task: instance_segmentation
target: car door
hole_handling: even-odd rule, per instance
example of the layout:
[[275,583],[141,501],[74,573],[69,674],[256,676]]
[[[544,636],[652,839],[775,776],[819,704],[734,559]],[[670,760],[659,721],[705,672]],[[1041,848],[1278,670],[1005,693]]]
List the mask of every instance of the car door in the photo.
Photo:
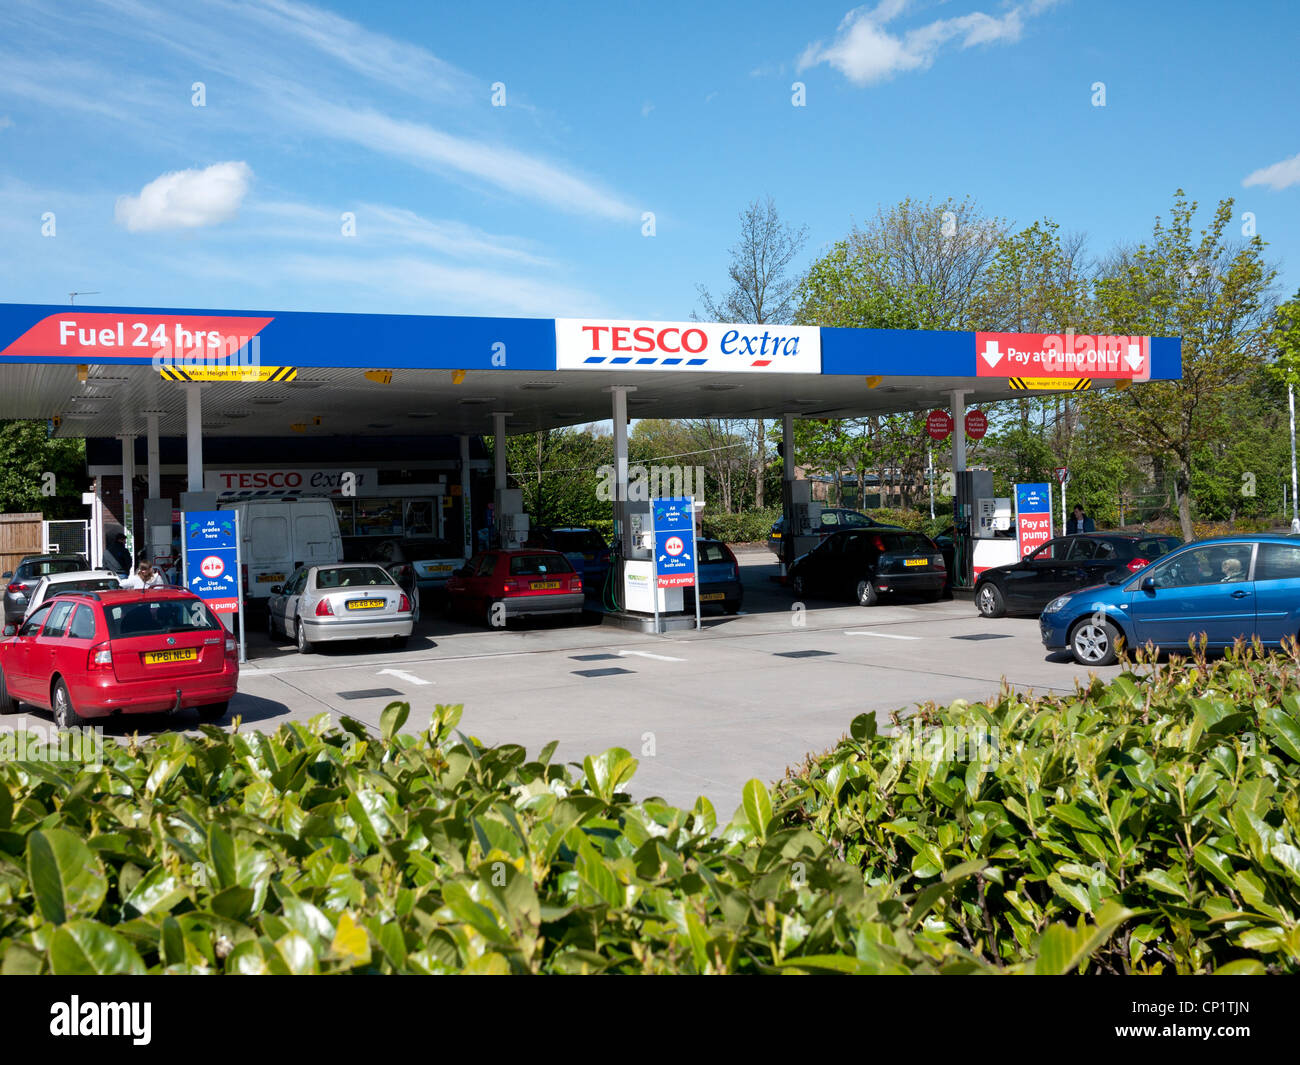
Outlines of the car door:
[[824,595],[830,593],[847,579],[846,575],[838,572],[844,561],[844,553],[845,537],[838,535],[831,535],[809,553],[804,569],[804,581],[808,590]]
[[1086,536],[1072,538],[1061,572],[1064,586],[1060,594],[1104,582],[1106,574],[1114,568],[1116,560],[1116,549],[1110,541]]
[[290,636],[294,635],[298,610],[310,571],[305,566],[295,571],[286,585],[281,601],[281,607],[283,623],[283,631]]
[[[70,664],[66,661],[60,661],[61,653],[67,646],[64,638],[75,603],[66,599],[54,599],[44,626],[35,638],[28,655],[33,700],[46,707],[50,706],[50,678],[61,669],[66,670]],[[80,674],[84,661],[74,667],[75,673]]]
[[53,605],[48,603],[41,606],[19,625],[15,636],[10,639],[4,662],[6,684],[12,696],[33,702],[35,666],[32,657],[37,639]]
[[1261,640],[1268,644],[1279,644],[1284,638],[1296,639],[1300,634],[1300,544],[1265,542],[1259,544],[1255,561],[1254,581],[1256,598],[1256,630]]
[[1061,592],[1053,589],[1065,589],[1066,584],[1063,574],[1066,555],[1071,543],[1068,538],[1058,538],[1047,543],[1007,571],[1003,579],[1003,592],[1008,610],[1039,610]]
[[1254,546],[1251,542],[1223,543],[1212,542],[1187,548],[1167,556],[1146,573],[1146,577],[1131,599],[1130,610],[1139,646],[1150,641],[1162,648],[1186,651],[1191,637],[1204,633],[1210,647],[1228,647],[1239,637],[1249,638],[1254,635],[1256,619],[1255,583],[1249,579]]

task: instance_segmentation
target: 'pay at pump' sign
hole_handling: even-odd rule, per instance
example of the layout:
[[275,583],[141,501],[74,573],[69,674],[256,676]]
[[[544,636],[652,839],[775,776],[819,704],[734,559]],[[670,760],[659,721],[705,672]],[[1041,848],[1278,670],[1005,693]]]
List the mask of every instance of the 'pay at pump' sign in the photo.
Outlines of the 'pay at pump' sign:
[[186,564],[185,587],[205,601],[214,614],[234,613],[238,610],[239,592],[234,516],[230,511],[185,512],[182,516],[182,532]]
[[696,569],[693,512],[693,501],[688,497],[672,497],[651,500],[655,546],[655,567],[658,587],[694,587]]
[[1032,553],[1052,538],[1051,486],[1046,483],[1020,484],[1015,486],[1017,536],[1019,549],[1019,557],[1023,558]]

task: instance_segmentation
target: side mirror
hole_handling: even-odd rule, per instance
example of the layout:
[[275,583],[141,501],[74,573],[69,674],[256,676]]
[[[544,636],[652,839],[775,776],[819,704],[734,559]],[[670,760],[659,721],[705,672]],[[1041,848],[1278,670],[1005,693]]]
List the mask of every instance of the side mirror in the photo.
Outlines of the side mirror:
[[11,637],[17,634],[17,626],[13,624],[6,624],[3,629],[3,635],[6,637]]
[[1154,594],[1156,590],[1156,584],[1153,576],[1147,576],[1141,582],[1140,587],[1143,592]]
[[283,586],[279,584],[275,584],[270,587],[271,594],[280,595],[283,591]]

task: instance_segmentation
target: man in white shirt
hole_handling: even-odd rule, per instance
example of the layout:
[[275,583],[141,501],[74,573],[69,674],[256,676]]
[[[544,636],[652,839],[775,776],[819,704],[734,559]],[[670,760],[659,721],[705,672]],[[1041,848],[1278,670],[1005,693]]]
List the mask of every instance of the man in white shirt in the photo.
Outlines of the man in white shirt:
[[135,573],[122,582],[122,588],[129,589],[142,590],[146,588],[164,586],[166,582],[162,574],[154,569],[151,563],[147,561],[141,561]]

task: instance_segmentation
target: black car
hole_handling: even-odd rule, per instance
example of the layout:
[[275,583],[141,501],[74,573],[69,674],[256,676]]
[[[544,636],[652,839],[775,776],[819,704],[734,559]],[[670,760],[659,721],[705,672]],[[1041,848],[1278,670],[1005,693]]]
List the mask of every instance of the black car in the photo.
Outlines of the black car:
[[789,569],[790,584],[796,596],[819,594],[834,597],[851,597],[864,606],[874,606],[882,593],[917,594],[932,600],[940,598],[947,579],[947,571],[941,552],[935,543],[923,534],[890,527],[841,531],[828,536],[818,547],[796,559]]
[[[852,509],[837,507],[826,507],[820,511],[819,526],[813,535],[826,536],[842,530],[856,528],[897,528],[879,522],[872,518]],[[785,537],[785,518],[781,517],[771,526],[768,539],[770,549],[780,557],[782,551],[782,544]]]
[[29,606],[29,598],[42,577],[60,573],[90,570],[89,563],[83,555],[38,554],[23,557],[16,570],[4,572],[3,577],[8,582],[5,588],[3,600],[4,620],[5,624],[20,622]]
[[1039,613],[1053,598],[1079,589],[1125,577],[1182,544],[1178,537],[1147,534],[1111,533],[1084,533],[1053,539],[1019,562],[986,570],[977,577],[974,594],[977,609],[985,617],[996,618],[1008,613]]

